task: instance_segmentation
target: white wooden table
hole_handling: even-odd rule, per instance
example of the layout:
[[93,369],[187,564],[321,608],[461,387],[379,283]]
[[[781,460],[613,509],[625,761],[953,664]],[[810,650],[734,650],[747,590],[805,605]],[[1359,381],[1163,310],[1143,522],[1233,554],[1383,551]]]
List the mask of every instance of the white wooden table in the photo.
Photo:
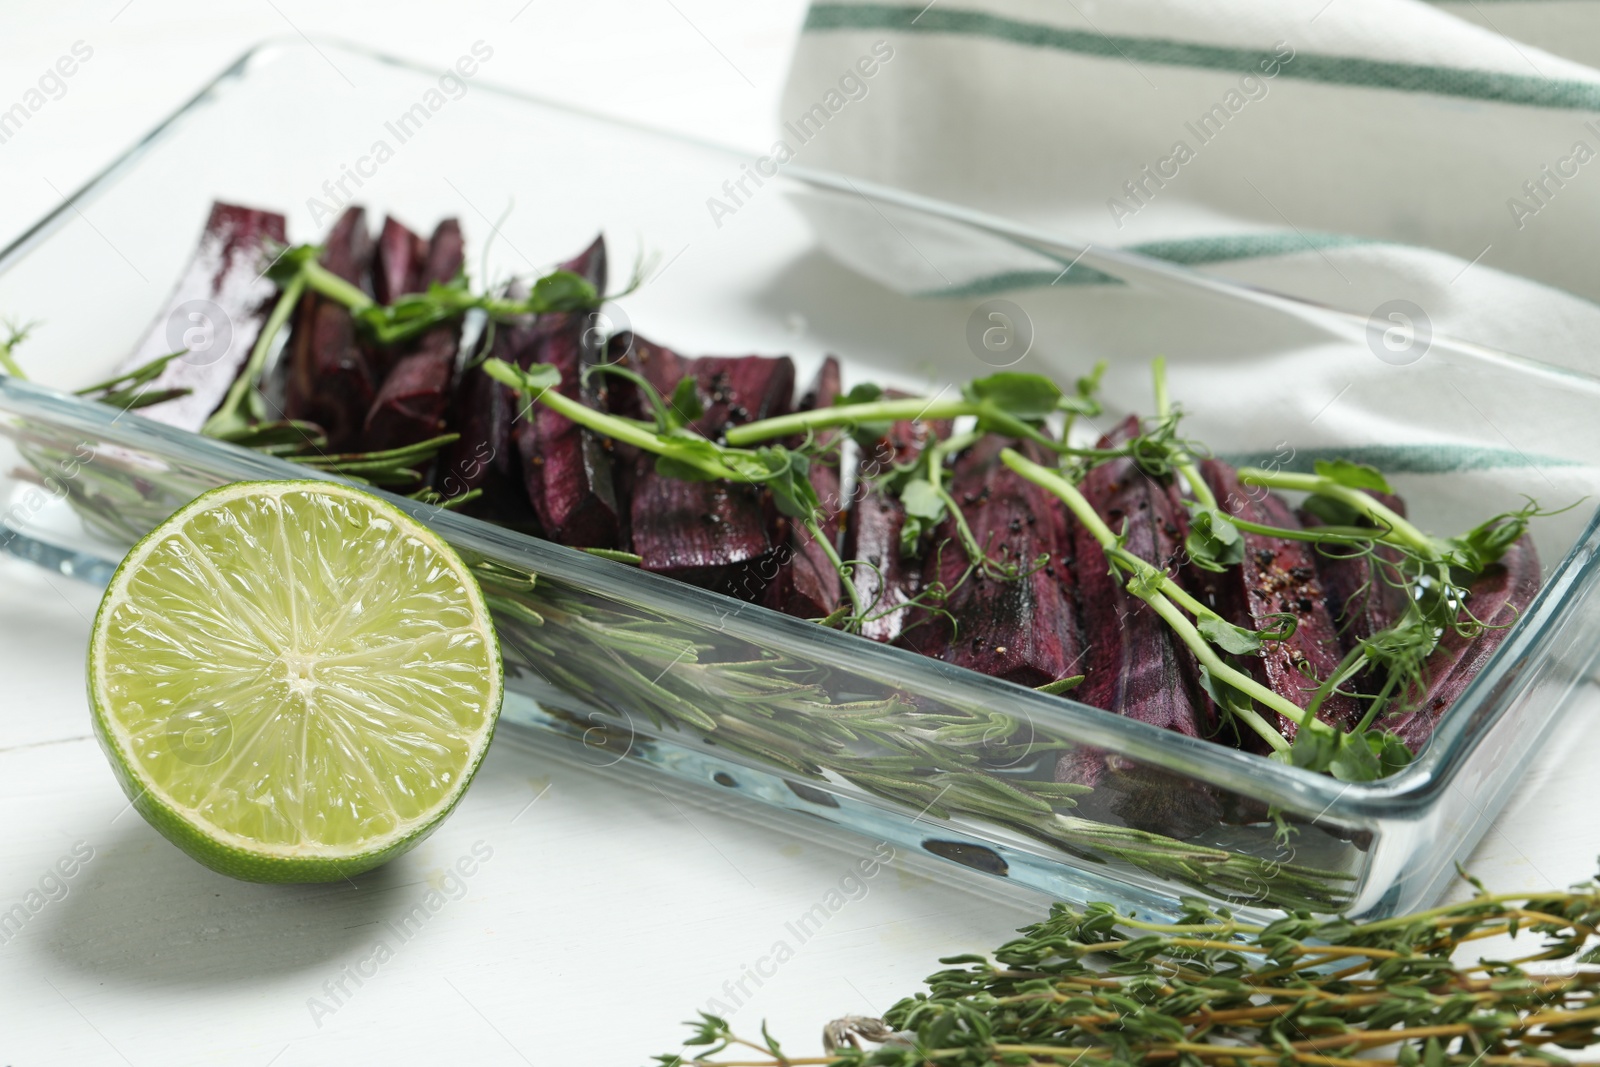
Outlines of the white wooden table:
[[[413,1064],[631,1064],[678,1049],[683,1020],[714,997],[730,1004],[744,981],[734,1023],[753,1032],[765,1016],[798,1053],[813,1049],[820,1023],[844,1013],[874,1014],[914,988],[940,955],[989,949],[1042,907],[939,883],[898,862],[876,875],[758,988],[746,971],[790,936],[785,925],[828,895],[869,854],[761,827],[509,745],[497,745],[457,815],[416,853],[350,885],[287,889],[234,883],[188,862],[129,810],[88,730],[82,655],[96,595],[9,559],[0,563],[0,911],[36,892],[46,903],[0,947],[0,1064]],[[581,4],[507,0],[336,6],[277,0],[221,5],[162,0],[88,0],[0,14],[0,108],[7,107],[79,40],[94,54],[21,131],[0,146],[0,235],[9,236],[39,216],[250,43],[278,34],[331,35],[422,60],[449,61],[478,37],[496,47],[498,82],[727,143],[763,146],[803,7],[799,0],[611,0]],[[1594,871],[1593,785],[1600,729],[1578,723],[1560,756],[1533,772],[1472,861],[1475,873],[1504,888],[1567,884]],[[467,856],[471,877],[448,874]]]

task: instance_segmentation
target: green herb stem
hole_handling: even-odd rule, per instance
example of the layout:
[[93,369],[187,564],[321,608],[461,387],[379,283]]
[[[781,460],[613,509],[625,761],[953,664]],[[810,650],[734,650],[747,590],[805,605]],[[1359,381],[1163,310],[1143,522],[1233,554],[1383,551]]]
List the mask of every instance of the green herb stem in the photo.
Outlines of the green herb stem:
[[352,311],[359,311],[378,305],[375,300],[358,287],[324,267],[313,259],[308,259],[302,266],[297,276],[307,288],[342,305]]
[[11,327],[8,335],[0,344],[0,369],[6,374],[26,382],[27,376],[15,360],[14,348],[27,338],[28,329]]
[[[747,476],[703,455],[699,450],[688,445],[675,446],[670,438],[659,434],[642,423],[599,411],[564,395],[552,386],[527,392],[530,403],[542,404],[571,421],[613,440],[630,445],[644,451],[685,463],[712,478],[744,482],[752,480]],[[500,380],[516,387],[519,383],[496,366],[507,367],[515,376],[516,370],[498,360],[488,360],[483,365],[486,371]]]
[[821,528],[815,516],[805,516],[802,520],[809,534],[819,546],[840,578],[841,584],[851,605],[853,619],[860,620],[865,618],[867,609],[862,600],[860,592],[853,580],[851,569],[843,562],[829,539]]
[[[1193,456],[1185,450],[1174,466],[1183,477],[1196,501],[1206,508],[1216,508],[1217,502],[1215,496],[1195,465]],[[1152,362],[1152,374],[1154,385],[1156,416],[1164,421],[1172,416],[1172,411],[1166,375],[1166,364],[1164,356],[1158,356]]]
[[756,421],[732,428],[725,434],[728,445],[741,446],[822,430],[882,422],[955,419],[965,416],[975,416],[992,430],[1003,435],[1028,440],[1054,452],[1076,455],[1101,455],[1105,450],[1073,449],[1043,433],[1034,426],[1011,414],[992,401],[961,398],[945,400],[936,397],[881,400],[819,408]]
[[1415,550],[1426,558],[1435,560],[1448,557],[1452,551],[1447,544],[1425,533],[1387,506],[1367,493],[1338,483],[1321,475],[1265,470],[1260,468],[1247,467],[1238,469],[1240,483],[1275,489],[1302,491],[1335,499],[1370,519],[1381,532],[1375,532],[1377,537]]
[[251,391],[257,388],[275,338],[285,325],[297,304],[307,284],[304,275],[297,275],[287,283],[255,342],[245,369],[234,382],[222,404],[208,419],[201,430],[203,434],[215,437],[237,432],[248,428],[242,410]]
[[962,398],[943,399],[913,397],[823,407],[755,421],[727,430],[726,439],[731,446],[743,446],[769,440],[804,434],[809,431],[860,425],[865,423],[952,419],[976,413],[976,405]]

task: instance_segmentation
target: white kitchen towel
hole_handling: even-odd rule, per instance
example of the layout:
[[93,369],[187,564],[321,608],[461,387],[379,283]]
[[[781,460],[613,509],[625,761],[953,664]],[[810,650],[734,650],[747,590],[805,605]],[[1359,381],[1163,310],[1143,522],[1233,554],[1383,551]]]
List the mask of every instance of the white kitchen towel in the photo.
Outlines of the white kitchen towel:
[[[907,4],[820,0],[811,6],[781,106],[778,157],[956,203],[1098,248],[1135,251],[1191,270],[1327,305],[1373,322],[1371,353],[1297,334],[1248,313],[1220,315],[1059,256],[963,241],[913,217],[834,195],[806,206],[827,247],[843,261],[897,292],[959,303],[1000,295],[1022,307],[1039,337],[1035,368],[1069,373],[1099,355],[1115,361],[1111,384],[1124,396],[1157,350],[1173,359],[1175,388],[1219,451],[1286,454],[1297,468],[1324,452],[1358,450],[1400,476],[1452,475],[1444,519],[1520,503],[1520,492],[1563,505],[1594,491],[1600,451],[1600,393],[1552,376],[1524,376],[1425,351],[1429,331],[1600,376],[1600,74],[1581,60],[1600,60],[1600,2],[1564,0],[1430,4],[1412,0],[926,0]],[[1593,501],[1558,522],[1563,542],[1593,510]]]

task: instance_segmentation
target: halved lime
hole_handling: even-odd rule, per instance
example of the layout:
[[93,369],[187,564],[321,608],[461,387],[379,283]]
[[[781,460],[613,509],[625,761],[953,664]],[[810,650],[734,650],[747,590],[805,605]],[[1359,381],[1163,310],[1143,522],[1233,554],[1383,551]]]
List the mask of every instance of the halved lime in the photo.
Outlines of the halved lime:
[[88,651],[88,687],[96,732],[132,805],[160,832],[204,865],[236,878],[272,882],[330,881],[368,870],[416,846],[460,801],[488,746],[501,705],[503,677],[498,643],[479,585],[458,555],[436,535],[389,504],[353,487],[322,481],[234,483],[203,495],[173,515],[132,550],[115,573],[98,611]]

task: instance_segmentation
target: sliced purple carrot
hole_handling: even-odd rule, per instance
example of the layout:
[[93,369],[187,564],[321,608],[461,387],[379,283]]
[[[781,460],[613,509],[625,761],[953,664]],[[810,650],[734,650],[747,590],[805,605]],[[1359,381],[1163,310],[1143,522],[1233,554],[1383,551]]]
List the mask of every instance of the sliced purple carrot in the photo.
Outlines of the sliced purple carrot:
[[[780,535],[788,538],[778,553],[779,569],[763,595],[765,605],[801,618],[827,617],[839,604],[843,593],[840,578],[828,555],[803,524],[782,517],[779,522]],[[814,460],[808,474],[824,510],[818,525],[824,537],[837,550],[844,509],[838,468]],[[827,356],[812,384],[799,402],[799,411],[831,407],[842,391],[838,359]],[[819,443],[825,446],[837,437],[836,430],[819,435]]]
[[[426,289],[425,275],[430,243],[392,217],[386,217],[375,246],[372,273],[373,296],[380,304],[390,305],[402,296],[418,293]],[[374,382],[382,383],[402,353],[392,347],[382,346],[366,341],[363,345]]]
[[[724,482],[692,482],[657,474],[653,455],[632,456],[630,523],[632,551],[640,556],[642,568],[748,600],[757,600],[777,571],[772,533],[773,510],[755,487]],[[790,409],[795,373],[791,359],[757,357],[688,359],[634,335],[624,361],[669,402],[681,379],[693,376],[703,411],[688,427],[705,435],[717,435],[728,425],[786,414]],[[634,417],[650,417],[642,397],[624,383],[613,383],[611,402],[615,411]]]
[[1415,753],[1423,748],[1441,719],[1504,642],[1513,624],[1529,609],[1541,585],[1541,568],[1533,541],[1527,534],[1511,545],[1499,561],[1486,569],[1473,583],[1464,610],[1488,628],[1471,640],[1450,629],[1424,665],[1425,691],[1407,694],[1408,711],[1387,717],[1375,725],[1393,732]]
[[[317,424],[324,430],[330,452],[344,452],[363,447],[359,437],[376,389],[368,363],[360,348],[352,315],[341,305],[309,291],[301,300],[290,341],[284,416]],[[347,282],[368,289],[373,247],[362,208],[351,206],[339,217],[323,244],[321,265]]]
[[[1219,615],[1231,622],[1255,630],[1278,629],[1280,613],[1294,616],[1295,630],[1286,640],[1265,640],[1258,656],[1245,658],[1245,665],[1264,684],[1302,708],[1309,707],[1320,681],[1332,675],[1343,657],[1338,635],[1318,573],[1316,550],[1311,543],[1246,533],[1243,563],[1220,574],[1204,573],[1202,584]],[[1260,525],[1289,529],[1301,527],[1284,500],[1263,488],[1242,486],[1233,467],[1214,459],[1201,464],[1202,474],[1224,511]],[[1361,719],[1361,706],[1351,697],[1336,692],[1321,704],[1317,718],[1347,730]],[[1273,713],[1274,725],[1289,739],[1295,735],[1295,724]]]
[[[519,412],[530,402],[508,386],[491,378],[480,365],[466,368],[456,388],[447,420],[448,428],[461,436],[441,453],[433,473],[433,488],[446,498],[458,497],[477,489],[482,491],[479,497],[460,506],[462,511],[538,536],[545,535],[528,502],[512,432]],[[533,361],[534,317],[525,315],[516,321],[497,323],[489,356],[525,368]],[[528,288],[520,283],[507,288],[503,295],[508,299],[524,299]]]
[[[1195,659],[1149,605],[1126,590],[1123,578],[1114,574],[1100,545],[1087,530],[1075,524],[1076,566],[1087,653],[1082,670],[1086,680],[1072,692],[1072,699],[1191,737],[1207,735],[1214,726],[1212,705],[1199,687]],[[1181,562],[1188,518],[1176,503],[1170,486],[1145,474],[1132,459],[1115,459],[1091,469],[1080,489],[1113,531],[1124,535],[1126,550],[1175,576]],[[1140,433],[1138,418],[1131,416],[1117,431],[1101,439],[1098,448],[1113,448]]]
[[[921,562],[902,556],[901,535],[906,513],[899,499],[882,491],[874,482],[894,468],[912,463],[932,442],[949,438],[953,426],[949,420],[916,420],[893,423],[885,435],[862,449],[857,466],[857,479],[845,525],[843,558],[866,564],[855,568],[852,578],[868,611],[860,633],[883,644],[897,642],[911,618],[906,604],[918,595],[922,584]],[[906,395],[892,391],[884,394],[891,399]]]
[[[1391,547],[1378,545],[1372,557],[1331,546],[1315,551],[1315,561],[1329,610],[1337,627],[1342,651],[1349,653],[1364,640],[1395,625],[1405,614],[1408,604],[1407,590],[1398,583],[1397,565],[1402,557]],[[1402,517],[1406,515],[1405,503],[1396,495],[1371,492],[1374,497]],[[1295,513],[1306,528],[1325,525],[1318,516],[1303,508]],[[1361,692],[1369,692],[1370,677],[1364,672],[1351,681],[1352,687]]]
[[1011,442],[988,434],[956,458],[949,486],[979,547],[1000,563],[1016,567],[1020,576],[1013,579],[988,578],[978,569],[961,581],[969,565],[952,518],[946,518],[934,535],[934,545],[943,544],[924,561],[925,583],[937,579],[954,590],[943,608],[948,615],[917,610],[927,621],[905,632],[903,642],[920,652],[969,669],[1035,688],[1080,673],[1084,649],[1075,602],[1075,576],[1070,562],[1073,536],[1067,513],[1049,493],[1001,464],[998,453]]
[[[535,406],[514,428],[527,496],[548,538],[576,547],[619,548],[622,522],[613,474],[613,461],[609,443],[545,406]],[[534,326],[531,362],[552,365],[561,371],[560,393],[590,406],[602,407],[599,381],[584,382],[583,370],[605,358],[587,312],[540,315]],[[608,272],[603,236],[560,268],[584,277],[603,293]]]
[[[461,327],[455,322],[437,325],[421,334],[410,351],[400,357],[378,391],[366,417],[362,445],[366,450],[377,451],[399,448],[437,436],[445,431],[445,415],[450,401]],[[451,281],[461,273],[465,261],[462,236],[458,221],[449,218],[440,223],[428,244],[427,257],[418,280],[419,289]]]
[[[1200,686],[1197,661],[1149,605],[1126,590],[1124,576],[1113,572],[1099,542],[1081,525],[1075,524],[1076,567],[1085,643],[1084,682],[1069,693],[1074,700],[1191,737],[1209,736],[1216,727],[1216,707]],[[1079,799],[1079,806],[1088,816],[1185,839],[1216,823],[1221,811],[1206,788],[1167,772],[1098,749],[1082,747],[1063,754],[1057,761],[1054,780],[1090,786],[1096,791]],[[1146,475],[1132,459],[1115,459],[1091,469],[1080,487],[1085,497],[1131,553],[1178,577],[1188,523],[1174,486]],[[1140,434],[1140,420],[1131,416],[1112,433],[1100,438],[1098,448],[1112,448]]]
[[193,431],[200,430],[245,366],[271,307],[276,286],[263,274],[277,247],[286,241],[284,216],[216,201],[212,206],[200,242],[158,318],[117,371],[124,374],[172,352],[187,349],[189,354],[170,361],[145,388],[150,394],[171,389],[189,389],[189,394],[139,409],[145,417]]
[[429,254],[429,242],[392,217],[386,217],[376,244],[373,272],[374,297],[380,304],[389,305],[401,296],[422,291],[426,288],[424,274]]

